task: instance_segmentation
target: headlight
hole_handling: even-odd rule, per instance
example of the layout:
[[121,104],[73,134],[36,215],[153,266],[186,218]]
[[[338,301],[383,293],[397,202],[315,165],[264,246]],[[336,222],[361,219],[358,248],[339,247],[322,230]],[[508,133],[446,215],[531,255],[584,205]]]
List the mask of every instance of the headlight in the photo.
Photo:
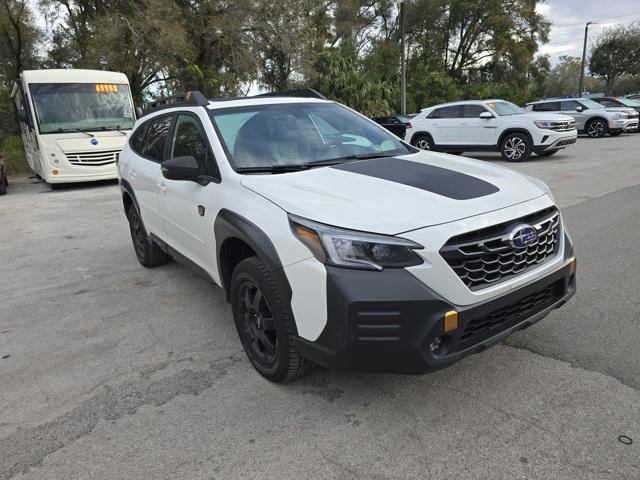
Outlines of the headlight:
[[624,113],[617,113],[614,118],[617,119],[625,119],[629,117]]
[[553,121],[534,121],[534,123],[538,128],[543,129],[550,129],[554,126],[555,122]]
[[412,250],[424,248],[423,246],[410,240],[391,236],[373,234],[336,228],[289,214],[290,226],[294,234],[313,254],[319,261],[325,264],[341,267],[372,270],[381,270],[385,268],[401,268],[423,264],[423,260]]

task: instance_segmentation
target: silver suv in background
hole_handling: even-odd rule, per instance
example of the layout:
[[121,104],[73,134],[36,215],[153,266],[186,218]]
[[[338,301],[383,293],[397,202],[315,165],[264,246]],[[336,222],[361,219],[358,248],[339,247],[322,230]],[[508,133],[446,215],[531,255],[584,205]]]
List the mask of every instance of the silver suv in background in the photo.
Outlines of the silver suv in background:
[[607,108],[591,99],[583,98],[574,99],[553,99],[527,103],[525,110],[539,112],[560,113],[571,116],[575,119],[577,130],[585,133],[592,138],[603,137],[608,133],[613,136],[618,135],[624,131],[631,131],[638,128],[639,113],[630,108]]

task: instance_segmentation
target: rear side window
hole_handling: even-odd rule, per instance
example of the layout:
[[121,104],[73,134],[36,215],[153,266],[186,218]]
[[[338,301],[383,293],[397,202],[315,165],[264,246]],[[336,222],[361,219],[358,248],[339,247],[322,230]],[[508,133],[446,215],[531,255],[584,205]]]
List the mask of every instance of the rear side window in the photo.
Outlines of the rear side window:
[[148,126],[149,122],[145,122],[138,127],[131,135],[129,142],[132,149],[135,153],[141,154],[144,142],[145,133]]
[[164,116],[151,120],[141,152],[145,156],[159,162],[163,162],[165,149],[172,121],[172,116]]
[[463,110],[463,117],[466,118],[477,118],[481,115],[480,114],[487,111],[485,108],[479,105],[464,105]]
[[174,158],[184,156],[192,156],[197,160],[200,174],[216,178],[220,178],[219,171],[214,157],[207,140],[206,135],[200,123],[194,116],[186,114],[179,114],[177,119],[172,142],[170,158]]
[[558,102],[549,102],[547,103],[542,103],[533,105],[533,111],[559,111],[560,107]]
[[440,118],[444,119],[451,118],[462,118],[461,106],[451,106],[449,107],[445,107],[434,110],[429,116],[428,118]]

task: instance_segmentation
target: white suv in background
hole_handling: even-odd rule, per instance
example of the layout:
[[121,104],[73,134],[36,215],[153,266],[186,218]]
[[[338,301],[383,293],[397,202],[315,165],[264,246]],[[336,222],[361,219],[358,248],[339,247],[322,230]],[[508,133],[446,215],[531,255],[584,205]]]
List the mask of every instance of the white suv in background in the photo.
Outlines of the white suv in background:
[[568,115],[575,119],[577,129],[593,138],[603,137],[608,133],[613,136],[618,135],[624,131],[632,131],[638,128],[639,118],[638,112],[634,108],[618,107],[608,108],[593,100],[585,98],[577,98],[575,99],[552,99],[528,103],[524,110],[532,112],[543,113],[547,115],[551,112],[556,112]]
[[[291,381],[317,364],[334,369],[418,374],[440,369],[498,342],[515,331],[529,327],[566,302],[576,291],[576,267],[572,243],[548,187],[541,181],[495,165],[414,149],[380,126],[343,105],[328,101],[313,91],[299,91],[290,96],[263,96],[210,101],[196,91],[181,100],[162,102],[139,119],[118,163],[123,202],[137,258],[144,267],[158,267],[172,258],[186,264],[223,289],[231,307],[242,346],[256,370],[271,381]],[[168,301],[181,302],[179,290]]]
[[502,100],[470,101],[472,100],[438,105],[423,110],[412,120],[406,131],[405,140],[415,146],[424,150],[432,150],[456,153],[479,151],[500,151],[505,161],[527,161],[533,152],[540,156],[549,156],[576,142],[577,136],[574,119],[568,116],[555,114],[543,114],[527,112],[512,103]]

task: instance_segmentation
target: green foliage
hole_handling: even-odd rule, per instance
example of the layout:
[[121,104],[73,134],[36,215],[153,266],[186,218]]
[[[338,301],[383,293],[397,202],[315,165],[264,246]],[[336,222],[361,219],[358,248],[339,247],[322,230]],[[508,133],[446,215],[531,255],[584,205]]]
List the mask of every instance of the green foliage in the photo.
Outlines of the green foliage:
[[640,26],[632,25],[626,27],[621,25],[613,28],[606,29],[600,36],[593,47],[590,59],[590,72],[605,79],[607,94],[612,91],[616,79],[623,75],[640,75]]
[[6,135],[0,142],[0,154],[2,154],[7,172],[9,176],[16,175],[24,175],[30,173],[30,169],[28,165],[20,134]]
[[319,56],[316,66],[317,74],[317,80],[314,87],[329,98],[345,104],[362,113],[369,116],[384,115],[392,112],[391,104],[393,97],[393,88],[389,83],[373,81],[362,75],[358,68],[357,58],[344,56],[337,49],[328,49]]

